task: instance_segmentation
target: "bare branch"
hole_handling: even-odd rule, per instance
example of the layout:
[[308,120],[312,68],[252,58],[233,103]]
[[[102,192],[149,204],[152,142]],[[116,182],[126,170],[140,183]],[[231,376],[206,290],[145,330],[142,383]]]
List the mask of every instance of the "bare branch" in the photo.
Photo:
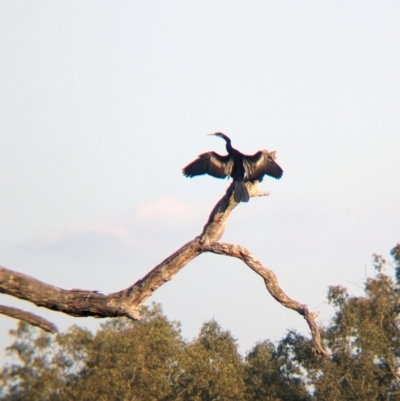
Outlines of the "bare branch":
[[326,357],[330,354],[323,348],[318,327],[315,321],[317,314],[309,312],[308,307],[288,297],[280,287],[276,276],[272,270],[264,267],[258,259],[245,248],[239,245],[223,243],[213,243],[208,246],[208,251],[214,253],[239,258],[250,267],[250,268],[263,278],[267,289],[273,298],[286,307],[296,311],[305,318],[310,328],[312,335],[312,343],[313,351],[318,355]]
[[[309,312],[307,306],[300,303],[288,297],[279,286],[277,279],[273,271],[264,267],[251,253],[241,246],[221,243],[217,243],[223,234],[229,215],[237,205],[232,196],[233,188],[233,182],[228,188],[225,195],[218,201],[200,235],[187,243],[155,267],[145,276],[124,290],[106,295],[93,291],[75,289],[67,290],[44,283],[29,276],[0,267],[0,293],[8,294],[17,298],[27,300],[39,306],[78,317],[91,316],[100,318],[124,316],[134,319],[140,319],[139,308],[159,287],[170,280],[189,262],[203,252],[211,252],[236,257],[242,260],[252,269],[264,279],[268,290],[273,297],[284,306],[294,310],[304,316],[312,332],[312,348],[318,355],[327,356],[328,354],[321,344],[320,334],[315,321],[315,315]],[[258,191],[258,181],[245,183],[251,197],[265,196],[269,193]],[[36,317],[36,324],[40,318]]]
[[108,297],[95,291],[81,290],[67,290],[47,284],[27,275],[4,268],[0,266],[0,293],[8,294],[17,298],[31,302],[39,306],[52,310],[63,312],[72,316],[87,316],[104,317],[121,316],[117,312],[108,305]]
[[44,330],[53,334],[58,333],[57,327],[52,323],[43,318],[31,313],[21,310],[17,308],[0,305],[0,314],[6,315],[13,318],[24,321],[30,324],[38,327]]
[[95,291],[82,290],[76,289],[68,290],[50,285],[24,274],[0,267],[0,293],[8,294],[17,298],[30,301],[38,306],[79,317],[93,316],[98,318],[124,316],[134,319],[140,319],[138,309],[148,297],[163,284],[172,279],[179,270],[202,252],[205,244],[217,241],[222,236],[227,219],[231,211],[237,205],[231,196],[224,195],[217,204],[211,214],[202,234],[186,244],[154,268],[144,277],[129,287],[121,291],[107,295],[101,294]]

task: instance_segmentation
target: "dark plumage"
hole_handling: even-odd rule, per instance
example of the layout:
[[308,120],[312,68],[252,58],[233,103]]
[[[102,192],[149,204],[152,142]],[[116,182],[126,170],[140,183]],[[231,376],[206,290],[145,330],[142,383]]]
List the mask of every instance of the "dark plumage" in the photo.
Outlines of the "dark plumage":
[[226,142],[226,148],[228,155],[222,156],[213,151],[204,153],[198,156],[198,158],[183,168],[183,174],[187,177],[193,177],[199,175],[208,174],[217,178],[225,178],[229,175],[234,181],[234,200],[237,202],[247,202],[250,198],[246,187],[243,180],[252,181],[262,181],[265,174],[277,179],[281,178],[283,171],[279,165],[275,162],[275,152],[270,152],[266,150],[259,151],[253,155],[245,155],[232,147],[230,138],[222,133],[217,132],[213,135],[223,138]]

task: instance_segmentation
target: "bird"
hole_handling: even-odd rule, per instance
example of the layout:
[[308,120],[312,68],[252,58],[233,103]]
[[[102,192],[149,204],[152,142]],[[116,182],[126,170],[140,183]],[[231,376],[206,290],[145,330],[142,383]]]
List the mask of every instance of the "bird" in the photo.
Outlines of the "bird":
[[232,147],[231,140],[228,136],[220,132],[210,134],[211,135],[225,139],[226,145],[227,155],[220,155],[213,151],[200,154],[197,159],[188,164],[182,171],[183,175],[190,178],[195,176],[207,174],[220,179],[226,178],[227,176],[232,178],[234,182],[234,199],[237,203],[249,201],[249,194],[244,183],[245,181],[257,181],[262,182],[264,175],[268,175],[279,180],[282,176],[284,170],[275,162],[276,156],[276,151],[261,150],[252,155],[246,155]]

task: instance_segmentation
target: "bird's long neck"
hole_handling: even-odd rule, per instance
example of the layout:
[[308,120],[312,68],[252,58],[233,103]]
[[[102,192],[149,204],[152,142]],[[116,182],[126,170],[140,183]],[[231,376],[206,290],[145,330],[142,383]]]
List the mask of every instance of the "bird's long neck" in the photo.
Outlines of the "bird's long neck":
[[230,138],[226,137],[224,137],[224,139],[226,142],[226,149],[228,153],[228,154],[232,154],[234,151],[233,147],[232,147]]

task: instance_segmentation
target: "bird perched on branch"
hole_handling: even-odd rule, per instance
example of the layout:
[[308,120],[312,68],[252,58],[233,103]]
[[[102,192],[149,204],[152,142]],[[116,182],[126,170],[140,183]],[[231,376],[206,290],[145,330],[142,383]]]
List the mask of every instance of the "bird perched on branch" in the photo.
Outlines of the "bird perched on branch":
[[212,151],[200,154],[198,158],[183,168],[183,174],[187,177],[193,177],[199,175],[208,174],[217,178],[225,178],[230,175],[234,182],[234,199],[237,203],[249,201],[249,194],[243,181],[262,181],[265,174],[277,179],[281,178],[283,171],[279,165],[275,162],[275,151],[271,152],[264,150],[259,151],[253,155],[245,155],[232,147],[230,138],[222,133],[218,132],[211,135],[223,138],[226,142],[226,148],[228,155],[222,156]]

